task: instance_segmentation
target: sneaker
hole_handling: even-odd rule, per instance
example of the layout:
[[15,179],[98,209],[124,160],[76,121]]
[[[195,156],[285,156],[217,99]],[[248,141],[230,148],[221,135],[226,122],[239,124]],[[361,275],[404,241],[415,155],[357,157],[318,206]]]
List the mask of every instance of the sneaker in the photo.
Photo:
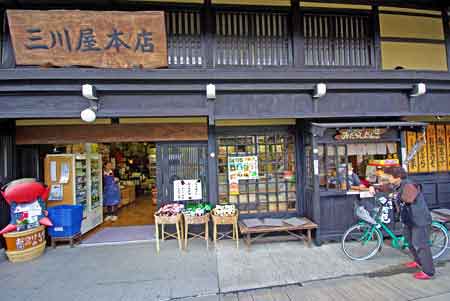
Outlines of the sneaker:
[[116,216],[112,216],[111,219],[113,222],[117,220],[119,218]]
[[405,267],[410,268],[420,268],[420,266],[417,262],[413,261],[414,262],[408,262],[404,264]]
[[113,217],[109,215],[105,217],[104,220],[105,222],[111,220],[112,218]]
[[420,280],[428,280],[432,278],[432,276],[430,276],[422,271],[420,272],[414,273],[414,278]]

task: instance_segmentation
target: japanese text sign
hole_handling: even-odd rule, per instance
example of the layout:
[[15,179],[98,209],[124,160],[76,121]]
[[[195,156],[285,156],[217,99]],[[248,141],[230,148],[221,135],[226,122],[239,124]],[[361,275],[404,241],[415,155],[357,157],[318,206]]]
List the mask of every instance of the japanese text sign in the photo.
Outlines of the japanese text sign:
[[174,183],[174,201],[199,200],[202,200],[202,187],[201,180],[175,180]]
[[90,66],[104,68],[130,68],[134,67],[151,68],[167,67],[167,48],[164,12],[143,11],[139,12],[121,12],[111,11],[105,12],[70,10],[36,11],[23,10],[8,10],[7,13],[15,56],[17,65],[66,66]]
[[357,140],[376,139],[380,139],[383,134],[387,132],[387,129],[375,128],[365,128],[361,129],[355,128],[357,129],[343,129],[339,130],[337,135],[335,137],[336,140]]

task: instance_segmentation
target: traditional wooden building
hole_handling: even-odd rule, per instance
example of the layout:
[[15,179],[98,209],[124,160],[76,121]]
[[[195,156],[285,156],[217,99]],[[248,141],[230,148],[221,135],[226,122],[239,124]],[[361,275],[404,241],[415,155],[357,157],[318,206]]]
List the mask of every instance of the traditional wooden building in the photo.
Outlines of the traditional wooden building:
[[[362,178],[369,178],[377,164],[404,160],[428,124],[426,146],[408,165],[413,177],[423,184],[427,200],[432,207],[450,206],[450,122],[450,77],[449,68],[450,56],[449,15],[446,1],[417,0],[405,1],[388,0],[368,1],[229,0],[131,1],[126,0],[72,1],[67,2],[55,1],[1,0],[3,25],[1,37],[0,95],[0,180],[40,175],[39,144],[126,141],[156,141],[158,145],[158,190],[160,199],[171,199],[170,188],[178,171],[192,168],[180,160],[182,149],[194,150],[201,175],[208,188],[205,197],[212,203],[236,203],[243,216],[273,216],[306,215],[318,223],[317,242],[338,238],[354,220],[353,203],[357,198],[339,174],[345,169],[344,179],[350,166]],[[236,183],[230,178],[230,157],[257,157],[259,178],[244,178]],[[82,86],[87,84],[96,89],[99,104],[96,123],[87,124],[80,120],[80,112],[92,105],[92,101],[83,96]],[[110,28],[77,27],[76,19],[96,25],[94,16],[109,19]],[[139,21],[138,15],[145,11],[163,12],[161,22]],[[151,60],[140,52],[152,52]],[[134,23],[127,23],[127,16],[133,16]],[[64,12],[49,12],[54,9],[64,9]]]

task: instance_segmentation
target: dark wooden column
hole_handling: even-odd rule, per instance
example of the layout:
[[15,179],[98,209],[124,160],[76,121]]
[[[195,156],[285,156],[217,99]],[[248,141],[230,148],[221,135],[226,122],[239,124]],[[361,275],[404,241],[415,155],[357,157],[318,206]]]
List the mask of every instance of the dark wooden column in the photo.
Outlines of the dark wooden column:
[[299,0],[291,0],[291,7],[292,33],[293,37],[292,40],[293,46],[292,44],[293,54],[293,63],[295,68],[301,68],[305,65],[304,58],[304,47],[303,26],[300,11]]
[[[15,178],[15,134],[14,130],[15,126],[13,120],[9,120],[7,121],[0,121],[0,186],[6,184]],[[9,223],[10,216],[9,207],[5,200],[0,196],[0,230]],[[4,247],[3,237],[0,237],[0,248]]]
[[379,14],[379,10],[378,6],[373,6],[372,9],[372,22],[373,34],[374,52],[373,57],[374,61],[373,65],[375,70],[381,70],[382,68],[381,55],[381,42],[380,33]]

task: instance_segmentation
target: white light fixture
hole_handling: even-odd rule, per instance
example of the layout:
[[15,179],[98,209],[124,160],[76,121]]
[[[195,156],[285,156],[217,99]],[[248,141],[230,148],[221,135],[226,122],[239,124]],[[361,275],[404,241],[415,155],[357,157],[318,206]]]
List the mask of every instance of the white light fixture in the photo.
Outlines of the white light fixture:
[[82,85],[82,96],[90,100],[98,100],[98,99],[95,86],[89,84],[86,84]]
[[82,120],[88,123],[91,123],[95,121],[96,119],[96,112],[90,107],[82,111],[80,115]]
[[327,89],[326,84],[324,83],[319,83],[315,85],[314,91],[313,98],[320,98],[326,95]]
[[216,97],[216,88],[214,84],[208,84],[206,87],[206,93],[207,99],[215,99]]
[[426,93],[426,84],[424,83],[413,84],[413,88],[410,94],[411,97],[415,97],[423,95]]

